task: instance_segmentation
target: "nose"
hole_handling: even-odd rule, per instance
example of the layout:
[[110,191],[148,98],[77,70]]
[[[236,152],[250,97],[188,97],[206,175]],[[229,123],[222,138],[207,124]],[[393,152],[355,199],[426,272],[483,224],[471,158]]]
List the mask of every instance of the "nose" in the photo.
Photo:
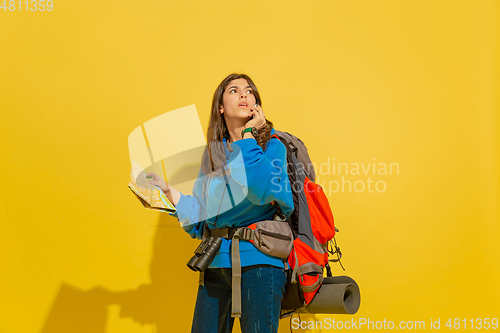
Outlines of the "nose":
[[243,92],[240,94],[240,98],[247,98],[246,93],[247,92]]

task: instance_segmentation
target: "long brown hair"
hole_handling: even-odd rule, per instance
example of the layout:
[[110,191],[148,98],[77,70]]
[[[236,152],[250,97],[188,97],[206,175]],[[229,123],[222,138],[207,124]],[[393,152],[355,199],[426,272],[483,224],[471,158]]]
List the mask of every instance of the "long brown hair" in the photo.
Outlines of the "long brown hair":
[[[221,169],[225,161],[225,151],[222,143],[224,138],[228,141],[230,137],[229,132],[223,114],[220,113],[220,108],[223,104],[223,95],[225,90],[231,81],[238,79],[245,79],[252,89],[256,99],[256,103],[262,107],[262,101],[256,85],[248,75],[233,73],[224,78],[215,91],[213,97],[211,109],[211,114],[207,134],[207,148],[203,154],[202,167],[205,174]],[[266,124],[265,128],[260,130],[256,140],[258,145],[265,151],[267,142],[270,138],[273,125],[270,121],[266,119]]]

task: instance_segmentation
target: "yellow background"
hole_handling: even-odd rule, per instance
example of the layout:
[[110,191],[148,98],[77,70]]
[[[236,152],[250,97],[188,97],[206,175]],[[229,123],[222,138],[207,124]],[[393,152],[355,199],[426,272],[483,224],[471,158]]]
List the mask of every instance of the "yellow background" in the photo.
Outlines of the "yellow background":
[[[337,239],[344,254],[345,273],[336,265],[333,273],[350,275],[361,285],[362,305],[355,317],[373,320],[415,321],[441,318],[442,331],[447,318],[500,318],[499,199],[499,1],[432,1],[428,0],[318,1],[72,1],[54,0],[53,12],[0,11],[0,149],[2,184],[0,203],[0,332],[103,332],[189,332],[198,278],[185,265],[198,242],[190,239],[172,218],[145,209],[126,187],[130,169],[127,144],[128,134],[143,122],[170,110],[195,103],[205,132],[212,94],[219,82],[230,72],[247,72],[256,82],[263,98],[263,109],[278,129],[289,131],[304,140],[315,162],[373,163],[399,163],[400,175],[372,176],[388,185],[383,193],[336,192],[328,195],[340,232]],[[322,174],[319,180],[328,182],[341,179],[338,175]],[[280,332],[289,332],[289,320],[281,321]],[[349,180],[367,180],[365,175],[347,175]],[[347,315],[313,317],[347,320]]]

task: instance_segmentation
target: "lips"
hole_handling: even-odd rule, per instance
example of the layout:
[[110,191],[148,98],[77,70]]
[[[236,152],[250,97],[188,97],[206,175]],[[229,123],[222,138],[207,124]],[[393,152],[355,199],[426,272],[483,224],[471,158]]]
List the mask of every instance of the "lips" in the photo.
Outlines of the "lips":
[[242,107],[248,107],[248,103],[244,102],[242,102],[237,106]]

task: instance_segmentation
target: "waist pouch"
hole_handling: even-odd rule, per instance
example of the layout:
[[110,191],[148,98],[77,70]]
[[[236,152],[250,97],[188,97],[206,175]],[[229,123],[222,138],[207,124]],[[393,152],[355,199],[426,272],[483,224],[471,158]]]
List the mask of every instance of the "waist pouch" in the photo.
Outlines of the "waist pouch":
[[239,240],[246,240],[252,243],[258,249],[264,253],[273,256],[286,259],[292,251],[293,243],[293,233],[288,223],[283,216],[276,215],[275,220],[268,220],[257,222],[245,227],[216,229],[211,229],[209,234],[213,237],[232,239],[231,251],[232,271],[232,317],[241,317],[241,263],[239,255]]
[[233,228],[213,229],[212,228],[210,236],[235,240],[247,240],[251,243],[258,249],[266,254],[285,259],[288,257],[292,250],[293,242],[293,235],[288,223],[289,222],[278,220],[267,220],[254,223],[246,227]]

